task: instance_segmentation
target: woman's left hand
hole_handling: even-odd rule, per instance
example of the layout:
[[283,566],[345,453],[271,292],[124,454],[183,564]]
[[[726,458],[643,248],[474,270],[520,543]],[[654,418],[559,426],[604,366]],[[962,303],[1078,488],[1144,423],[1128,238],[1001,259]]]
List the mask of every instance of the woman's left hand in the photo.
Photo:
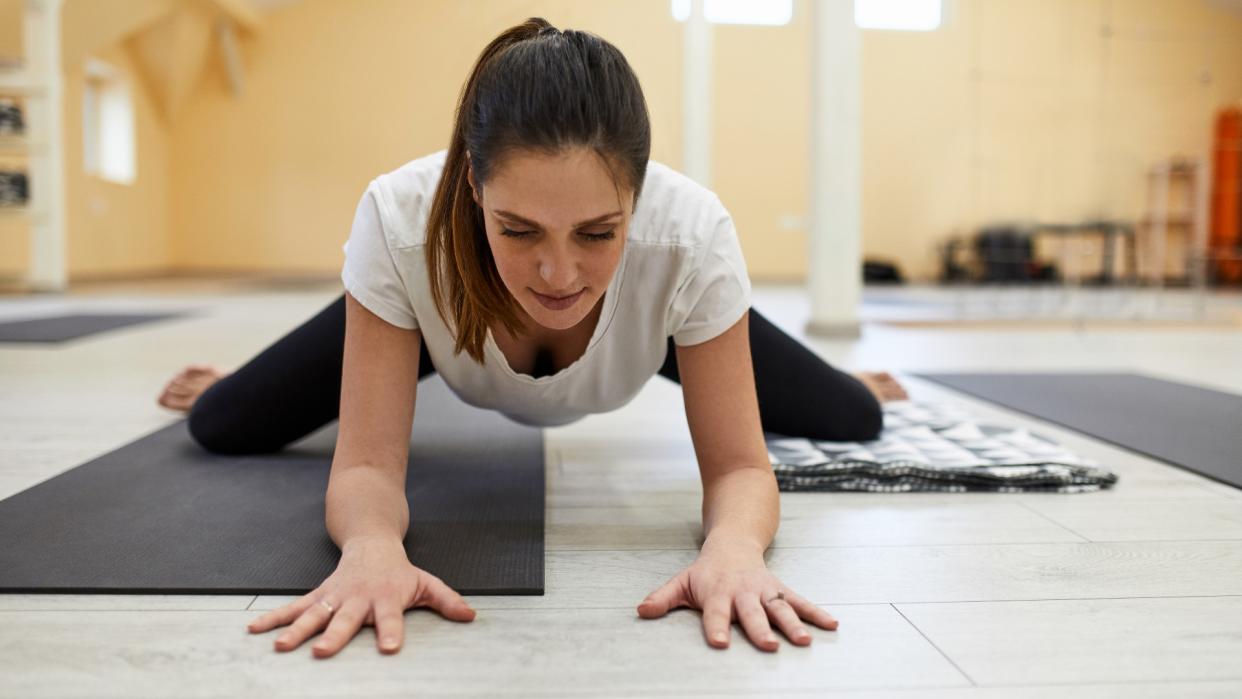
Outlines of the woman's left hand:
[[732,620],[739,620],[748,637],[762,650],[776,651],[780,644],[771,627],[775,624],[795,645],[810,645],[811,637],[802,619],[828,630],[836,630],[839,622],[824,610],[789,589],[768,570],[761,554],[746,549],[704,545],[697,560],[647,597],[637,608],[639,615],[648,619],[661,617],[672,609],[684,606],[702,610],[702,623],[709,645],[719,648],[728,647]]

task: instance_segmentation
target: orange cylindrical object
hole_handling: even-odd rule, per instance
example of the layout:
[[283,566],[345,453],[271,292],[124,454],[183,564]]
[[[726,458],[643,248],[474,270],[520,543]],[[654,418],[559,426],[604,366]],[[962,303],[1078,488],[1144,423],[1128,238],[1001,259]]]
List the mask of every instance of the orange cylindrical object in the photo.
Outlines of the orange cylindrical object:
[[[1235,252],[1242,244],[1242,107],[1229,107],[1220,111],[1216,123],[1214,147],[1210,243],[1212,250]],[[1236,260],[1220,259],[1217,263],[1216,273],[1222,280],[1231,282],[1242,281],[1242,263]]]

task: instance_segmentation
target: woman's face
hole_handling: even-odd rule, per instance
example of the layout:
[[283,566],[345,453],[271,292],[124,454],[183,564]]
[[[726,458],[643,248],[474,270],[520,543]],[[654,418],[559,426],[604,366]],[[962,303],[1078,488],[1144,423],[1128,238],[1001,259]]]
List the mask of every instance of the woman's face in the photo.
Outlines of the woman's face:
[[[528,150],[510,154],[480,188],[471,170],[470,178],[476,202],[483,210],[488,241],[503,282],[530,319],[547,330],[568,330],[587,318],[607,290],[623,252],[633,201],[632,190],[617,186],[594,151],[578,146],[553,155]],[[575,296],[558,304],[547,297]]]

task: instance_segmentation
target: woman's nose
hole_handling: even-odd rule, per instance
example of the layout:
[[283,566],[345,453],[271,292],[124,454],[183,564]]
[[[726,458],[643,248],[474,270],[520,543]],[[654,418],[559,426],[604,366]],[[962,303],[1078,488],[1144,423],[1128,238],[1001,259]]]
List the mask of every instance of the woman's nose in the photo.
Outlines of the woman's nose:
[[573,269],[571,265],[560,265],[553,268],[546,265],[541,273],[542,278],[550,291],[571,293],[577,289],[571,288],[580,277]]
[[567,291],[579,277],[577,260],[574,256],[564,251],[554,251],[545,256],[540,264],[540,275],[547,285],[554,291]]

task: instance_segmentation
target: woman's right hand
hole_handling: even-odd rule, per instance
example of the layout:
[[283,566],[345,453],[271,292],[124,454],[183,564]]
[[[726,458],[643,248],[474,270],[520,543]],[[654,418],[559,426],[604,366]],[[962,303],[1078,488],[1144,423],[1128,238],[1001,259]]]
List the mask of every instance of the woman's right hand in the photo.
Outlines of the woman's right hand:
[[[318,587],[297,600],[257,618],[247,626],[251,634],[292,623],[274,642],[277,651],[294,650],[305,640],[328,624],[327,629],[312,647],[314,657],[331,657],[357,633],[363,623],[375,625],[380,652],[397,653],[404,638],[404,609],[428,605],[450,620],[467,622],[474,620],[475,612],[460,595],[445,584],[440,578],[412,565],[406,555],[403,543],[395,539],[355,539],[346,543],[336,570]],[[324,601],[333,607],[330,612]]]

